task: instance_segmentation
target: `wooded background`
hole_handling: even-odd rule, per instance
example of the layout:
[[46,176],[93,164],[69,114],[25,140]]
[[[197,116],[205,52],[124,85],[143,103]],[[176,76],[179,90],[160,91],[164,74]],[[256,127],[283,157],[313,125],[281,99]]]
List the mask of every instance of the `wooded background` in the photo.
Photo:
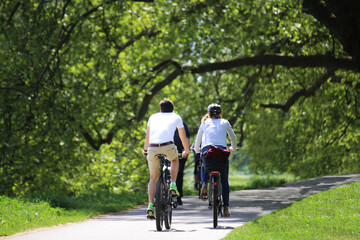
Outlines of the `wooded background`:
[[256,173],[291,173],[302,178],[359,172],[360,106],[360,2],[355,0],[256,0],[252,1],[222,0],[197,0],[179,1],[165,0],[143,1],[85,0],[0,0],[0,193],[20,195],[36,191],[75,193],[106,191],[115,192],[145,188],[148,176],[146,159],[141,155],[148,117],[159,110],[158,102],[165,97],[174,101],[176,110],[189,125],[193,139],[208,104],[215,102],[222,105],[224,118],[230,121],[237,135],[241,156],[232,162],[232,168],[237,167],[246,156],[251,170]]

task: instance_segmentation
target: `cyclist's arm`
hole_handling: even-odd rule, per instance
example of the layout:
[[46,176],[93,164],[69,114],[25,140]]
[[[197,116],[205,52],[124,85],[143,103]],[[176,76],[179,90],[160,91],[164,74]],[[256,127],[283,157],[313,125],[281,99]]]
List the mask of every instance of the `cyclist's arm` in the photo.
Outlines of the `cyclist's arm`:
[[232,128],[231,127],[230,123],[228,123],[227,130],[228,135],[231,141],[231,145],[232,149],[230,149],[231,152],[235,151],[237,149],[237,145],[236,136]]
[[196,153],[200,153],[200,145],[202,141],[203,132],[202,125],[201,125],[199,129],[195,143],[195,149]]
[[186,123],[184,123],[184,128],[187,141],[189,148],[190,151],[190,132],[188,127]]
[[186,136],[184,128],[178,128],[179,136],[181,140],[182,144],[184,148],[185,156],[184,155],[183,153],[183,157],[184,157],[188,156],[189,154],[189,144],[187,139]]

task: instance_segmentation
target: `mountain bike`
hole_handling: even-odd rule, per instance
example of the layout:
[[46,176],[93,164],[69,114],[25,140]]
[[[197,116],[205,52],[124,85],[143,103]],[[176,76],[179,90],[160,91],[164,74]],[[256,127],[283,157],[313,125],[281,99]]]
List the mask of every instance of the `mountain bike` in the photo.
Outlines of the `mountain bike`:
[[176,200],[171,196],[170,189],[171,180],[170,171],[171,162],[167,159],[166,155],[160,154],[156,155],[160,160],[160,172],[155,194],[155,213],[156,225],[157,231],[162,231],[164,222],[166,229],[170,229],[172,220],[172,208],[174,207]]

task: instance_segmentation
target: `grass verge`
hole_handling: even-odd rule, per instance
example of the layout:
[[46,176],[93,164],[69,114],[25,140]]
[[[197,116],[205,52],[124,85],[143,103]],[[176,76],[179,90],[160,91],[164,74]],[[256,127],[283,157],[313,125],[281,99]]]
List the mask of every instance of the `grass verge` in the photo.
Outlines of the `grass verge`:
[[360,239],[360,182],[344,185],[331,190],[312,195],[301,200],[295,202],[289,206],[245,224],[229,233],[224,239],[226,240],[253,239],[332,239]]
[[146,192],[140,192],[136,193],[132,193],[112,194],[104,193],[88,196],[83,196],[76,198],[60,195],[39,195],[35,197],[29,197],[25,199],[19,198],[12,198],[4,196],[0,196],[0,236],[6,236],[36,228],[45,227],[61,224],[80,221],[102,214],[112,212],[116,212],[131,208],[139,204],[144,204],[147,198]]

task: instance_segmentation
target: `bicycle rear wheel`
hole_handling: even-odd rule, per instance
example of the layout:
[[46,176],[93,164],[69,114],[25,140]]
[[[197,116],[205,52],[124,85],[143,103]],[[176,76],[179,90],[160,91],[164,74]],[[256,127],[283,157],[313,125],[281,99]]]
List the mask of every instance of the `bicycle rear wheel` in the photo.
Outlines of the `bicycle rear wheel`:
[[218,224],[218,220],[219,208],[218,209],[219,204],[218,191],[219,190],[217,185],[218,183],[218,176],[216,175],[214,176],[212,176],[213,182],[212,180],[212,184],[213,192],[212,190],[213,207],[212,205],[213,211],[213,227],[216,228]]
[[172,205],[171,200],[172,202],[172,196],[171,198],[169,190],[170,188],[170,183],[169,181],[166,185],[166,186],[164,189],[164,201],[165,219],[164,217],[165,225],[166,229],[170,229],[171,228],[172,216]]
[[155,211],[156,225],[157,231],[162,231],[165,214],[164,213],[164,185],[162,180],[160,178],[157,183],[157,185],[155,197]]

